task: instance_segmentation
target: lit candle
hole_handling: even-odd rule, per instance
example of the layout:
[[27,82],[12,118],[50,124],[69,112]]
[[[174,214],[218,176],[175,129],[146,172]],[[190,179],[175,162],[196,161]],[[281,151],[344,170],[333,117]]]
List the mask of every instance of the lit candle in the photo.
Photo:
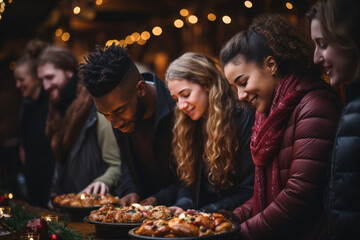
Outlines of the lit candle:
[[26,233],[20,236],[20,240],[40,240],[40,235],[37,233]]
[[85,194],[84,193],[80,195],[82,196],[80,197],[83,201],[85,198]]
[[0,216],[9,217],[10,217],[11,211],[11,207],[9,206],[2,206],[4,207],[0,207]]
[[57,223],[58,221],[58,216],[54,215],[45,215],[47,216],[42,216],[43,219],[48,222],[53,222]]

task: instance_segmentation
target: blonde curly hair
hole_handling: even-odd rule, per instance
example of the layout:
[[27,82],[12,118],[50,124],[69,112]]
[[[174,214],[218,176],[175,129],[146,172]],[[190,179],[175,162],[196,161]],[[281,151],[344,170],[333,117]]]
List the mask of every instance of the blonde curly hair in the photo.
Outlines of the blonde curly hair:
[[175,121],[173,131],[174,138],[172,142],[173,150],[179,178],[185,182],[187,186],[191,185],[197,176],[195,170],[202,160],[208,172],[208,180],[214,185],[222,189],[225,189],[234,185],[233,178],[235,174],[235,154],[238,147],[238,140],[234,115],[238,102],[232,89],[221,71],[217,62],[211,58],[205,55],[196,53],[186,53],[173,61],[168,68],[165,77],[167,83],[173,80],[186,80],[200,85],[209,90],[209,105],[204,117],[200,120],[194,121],[179,109],[175,108]]

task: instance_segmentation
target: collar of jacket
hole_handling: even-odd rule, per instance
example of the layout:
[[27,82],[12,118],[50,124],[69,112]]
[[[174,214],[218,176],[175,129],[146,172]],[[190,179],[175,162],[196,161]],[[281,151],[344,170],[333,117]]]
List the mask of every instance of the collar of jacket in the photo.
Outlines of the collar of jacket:
[[143,77],[145,81],[153,82],[156,89],[156,97],[157,97],[156,101],[155,122],[155,128],[153,129],[156,129],[158,124],[160,120],[168,115],[172,112],[173,112],[175,106],[175,102],[172,98],[170,93],[164,82],[158,78],[155,74],[151,72],[146,72],[148,73],[143,73],[141,74]]

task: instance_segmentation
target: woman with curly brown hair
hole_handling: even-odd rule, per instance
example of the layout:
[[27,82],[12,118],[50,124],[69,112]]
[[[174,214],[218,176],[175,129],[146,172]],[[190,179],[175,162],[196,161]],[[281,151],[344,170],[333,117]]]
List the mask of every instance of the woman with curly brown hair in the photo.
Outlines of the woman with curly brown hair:
[[179,197],[175,205],[185,210],[189,208],[212,211],[223,209],[231,210],[251,197],[253,190],[253,166],[249,146],[251,131],[254,119],[254,111],[240,108],[231,87],[215,61],[209,57],[196,53],[186,53],[171,63],[166,72],[166,81],[172,96],[178,104],[175,110],[175,121],[173,131],[174,136],[172,144],[178,175],[185,185],[179,193]]
[[322,239],[326,238],[326,228],[324,211],[322,202],[326,183],[326,174],[336,128],[341,108],[339,99],[326,82],[322,80],[312,61],[312,49],[310,44],[303,34],[278,15],[265,15],[255,19],[247,31],[235,35],[222,49],[220,58],[227,78],[231,85],[237,89],[239,99],[249,103],[257,110],[250,146],[253,160],[255,164],[255,172],[254,195],[249,201],[235,209],[233,213],[238,217],[241,224],[240,238],[245,239]]
[[334,147],[331,160],[330,180],[326,198],[326,204],[328,216],[329,234],[329,239],[359,239],[360,231],[360,163],[359,159],[360,153],[360,130],[359,126],[360,118],[360,33],[358,29],[360,20],[360,2],[351,0],[320,0],[309,11],[308,16],[311,21],[311,35],[315,44],[314,61],[316,64],[321,65],[326,73],[329,77],[331,86],[336,89],[341,89],[345,104],[337,130]]

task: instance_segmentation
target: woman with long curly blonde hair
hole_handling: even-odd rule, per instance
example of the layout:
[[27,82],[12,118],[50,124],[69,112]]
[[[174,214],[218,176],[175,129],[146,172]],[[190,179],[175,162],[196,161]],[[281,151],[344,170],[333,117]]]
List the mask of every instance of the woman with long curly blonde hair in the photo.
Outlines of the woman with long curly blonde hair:
[[[179,179],[184,183],[184,187],[179,193],[178,201],[175,205],[183,209],[193,208],[211,211],[221,209],[231,210],[251,197],[253,189],[253,166],[249,146],[252,125],[254,121],[254,112],[240,107],[231,88],[216,62],[209,57],[196,53],[186,53],[171,63],[166,73],[166,81],[172,96],[177,103],[173,133],[174,137],[172,143]],[[184,192],[190,193],[186,199],[192,199],[184,205]]]

